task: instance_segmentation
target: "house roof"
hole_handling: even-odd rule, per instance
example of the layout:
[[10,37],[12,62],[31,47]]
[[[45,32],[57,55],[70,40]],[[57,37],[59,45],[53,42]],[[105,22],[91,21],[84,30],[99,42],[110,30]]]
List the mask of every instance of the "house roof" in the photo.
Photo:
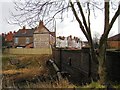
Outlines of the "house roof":
[[36,28],[36,31],[35,29],[34,34],[35,34],[48,33],[52,35],[53,36],[55,36],[55,32],[50,32],[46,27],[43,22],[44,21],[40,21],[39,24],[38,28]]
[[109,38],[108,37],[108,41],[120,41],[120,33],[118,34],[113,36]]
[[9,42],[13,41],[13,37],[15,33],[16,32],[11,32],[11,31],[5,35],[5,41]]
[[50,32],[50,33],[54,38],[55,36],[55,32]]
[[45,26],[42,20],[41,22],[40,20],[39,24],[34,33],[36,34],[41,33],[49,33],[50,32]]
[[24,29],[19,29],[14,36],[15,37],[33,37],[34,29],[25,29],[25,27],[22,28]]

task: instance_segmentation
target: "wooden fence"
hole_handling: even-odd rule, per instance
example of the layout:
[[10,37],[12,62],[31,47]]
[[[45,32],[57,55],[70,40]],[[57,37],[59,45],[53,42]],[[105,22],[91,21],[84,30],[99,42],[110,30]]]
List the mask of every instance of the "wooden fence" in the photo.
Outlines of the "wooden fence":
[[51,48],[9,48],[11,49],[6,49],[5,48],[4,53],[9,54],[52,54],[52,52]]
[[[69,80],[73,80],[75,82],[83,84],[83,83],[90,82],[92,76],[93,80],[97,80],[99,78],[97,72],[96,74],[97,70],[96,65],[97,65],[96,63],[92,61],[90,56],[90,52],[89,48],[84,48],[80,50],[58,49],[54,49],[53,52],[53,58],[55,59],[55,63],[57,64],[60,69],[60,71],[69,73],[70,75]],[[112,50],[107,50],[106,55],[106,61],[105,63],[107,72],[107,76],[109,80],[114,81],[120,82],[120,71],[119,73],[120,67],[120,51]]]

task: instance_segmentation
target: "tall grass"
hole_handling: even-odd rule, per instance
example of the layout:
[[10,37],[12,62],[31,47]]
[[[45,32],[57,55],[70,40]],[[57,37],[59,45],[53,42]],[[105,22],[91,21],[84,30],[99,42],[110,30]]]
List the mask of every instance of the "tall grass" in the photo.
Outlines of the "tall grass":
[[[72,89],[77,88],[81,90],[85,88],[89,88],[93,90],[97,88],[107,88],[103,85],[101,85],[97,82],[93,82],[93,81],[89,84],[88,84],[81,86],[77,86],[71,83],[66,79],[62,79],[60,82],[56,79],[50,80],[40,81],[41,80],[37,77],[48,77],[49,75],[53,76],[55,74],[53,70],[49,67],[46,66],[46,61],[52,57],[49,55],[3,55],[2,59],[3,63],[3,71],[0,71],[0,73],[3,73],[4,77],[3,82],[3,86],[4,88],[9,87],[15,87],[16,84],[16,88],[18,86],[20,86],[20,88],[74,88]],[[21,65],[26,65],[24,68],[17,68],[17,66],[15,65],[11,65],[9,61],[9,59],[10,59],[13,58],[15,60],[19,60]],[[113,88],[120,88],[120,85],[118,84],[114,85],[113,84]],[[30,63],[27,65],[27,64],[29,61]],[[37,82],[32,82],[35,80]],[[24,81],[26,82],[23,82]]]
[[[30,84],[29,87],[32,88],[75,88],[76,86],[72,84],[66,79],[63,79],[60,81],[57,80],[53,82],[48,81],[44,82],[40,82],[36,84]],[[24,86],[27,88],[28,86],[29,85]]]
[[[73,88],[76,86],[72,84],[66,79],[63,79],[59,82],[57,79],[49,80],[46,79],[45,81],[39,81],[41,80],[37,77],[41,77],[42,75],[43,79],[45,77],[49,77],[50,74],[51,76],[54,74],[51,75],[51,70],[50,72],[49,69],[46,65],[46,61],[50,59],[48,58],[52,58],[51,57],[50,55],[16,55],[10,56],[10,55],[8,56],[3,56],[4,67],[3,68],[3,72],[2,72],[5,76],[3,80],[4,85],[5,84],[8,84],[7,87],[15,87],[15,85],[19,85],[22,88]],[[25,64],[29,62],[31,63],[24,68],[16,68],[16,65],[11,65],[9,61],[10,58],[12,58],[16,59],[20,61],[20,64]],[[38,81],[36,83],[32,82],[33,79],[34,81],[34,79]],[[6,86],[3,85],[5,89]],[[23,82],[24,81],[26,82]]]
[[[5,83],[7,81],[11,81],[11,83],[14,82],[19,82],[23,80],[29,80],[29,81],[39,76],[44,75],[44,76],[48,74],[49,72],[48,73],[48,68],[46,66],[46,61],[51,57],[48,55],[38,55],[40,56],[36,55],[11,55],[13,56],[9,55],[3,55],[2,59],[3,63],[3,70],[1,72],[4,76],[3,82]],[[11,60],[9,59],[13,58],[13,60],[19,60],[20,64],[21,65],[25,65],[25,67],[23,68],[19,68],[15,65],[11,65],[9,60]],[[28,64],[26,63],[31,62]]]

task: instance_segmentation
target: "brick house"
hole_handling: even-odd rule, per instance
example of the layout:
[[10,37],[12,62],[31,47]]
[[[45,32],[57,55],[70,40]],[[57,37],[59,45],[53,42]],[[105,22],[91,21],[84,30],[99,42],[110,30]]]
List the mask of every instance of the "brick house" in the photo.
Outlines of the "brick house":
[[24,25],[23,28],[18,30],[14,36],[14,47],[21,48],[26,48],[24,47],[28,48],[32,48],[33,46],[33,37],[34,29],[26,29]]
[[116,35],[109,38],[108,38],[107,42],[108,48],[111,48],[120,49],[120,33]]
[[47,29],[43,23],[43,21],[41,21],[40,20],[39,25],[34,32],[33,39],[34,37],[33,43],[34,41],[33,45],[34,43],[34,48],[48,48],[52,45],[53,46],[55,42],[55,32],[51,32]]
[[6,34],[2,33],[2,36],[3,46],[5,46],[9,48],[13,46],[13,40],[14,42],[13,37],[16,32],[15,31],[13,32],[11,31]]

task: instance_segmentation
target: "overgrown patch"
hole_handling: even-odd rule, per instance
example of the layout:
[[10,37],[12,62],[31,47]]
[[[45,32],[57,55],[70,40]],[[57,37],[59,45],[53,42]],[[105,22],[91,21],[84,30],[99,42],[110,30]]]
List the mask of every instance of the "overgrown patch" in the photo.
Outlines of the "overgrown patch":
[[[21,83],[24,81],[31,81],[39,76],[39,77],[42,76],[47,76],[49,73],[49,71],[47,67],[46,66],[46,61],[51,57],[48,55],[38,55],[40,56],[36,55],[11,55],[13,56],[9,55],[5,55],[4,57],[4,54],[2,58],[3,64],[3,70],[1,71],[3,75],[3,83],[6,84],[4,83],[8,84],[8,81],[9,83],[9,84],[14,82]],[[20,67],[20,66],[24,66],[25,67]],[[6,85],[8,86],[10,85],[8,85]]]
[[[3,80],[2,85],[3,83],[3,88],[7,88],[11,87],[18,88],[78,88],[82,89],[87,88],[93,89],[100,88],[106,88],[106,86],[105,85],[101,85],[97,82],[92,82],[89,84],[84,85],[80,86],[75,85],[71,83],[66,79],[61,80],[60,83],[57,79],[57,75],[56,77],[54,70],[51,68],[46,66],[46,61],[52,57],[49,55],[3,55],[2,59],[3,65],[2,63],[3,71],[0,71],[3,75]],[[17,60],[19,61],[19,65],[25,65],[25,67],[19,67],[15,64],[11,64],[10,61],[12,58],[14,63],[16,63],[16,61],[14,62],[14,60]],[[112,84],[112,88],[120,88],[120,85],[118,84]]]

